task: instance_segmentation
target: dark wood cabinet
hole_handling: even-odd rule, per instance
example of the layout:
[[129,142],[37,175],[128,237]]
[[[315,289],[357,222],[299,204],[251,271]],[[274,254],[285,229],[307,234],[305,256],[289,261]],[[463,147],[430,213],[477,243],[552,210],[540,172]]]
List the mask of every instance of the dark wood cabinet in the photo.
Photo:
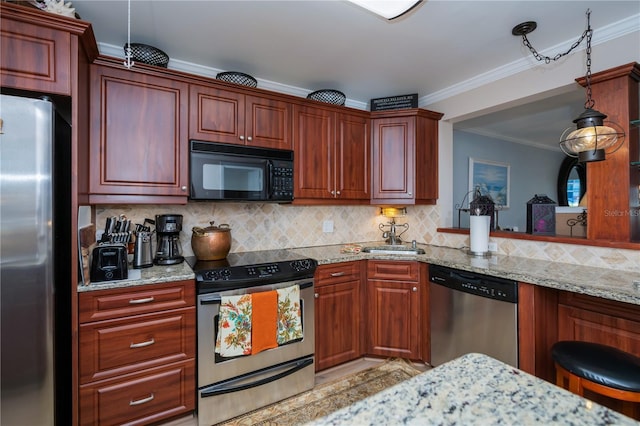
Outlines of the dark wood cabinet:
[[640,357],[640,310],[637,305],[634,305],[602,299],[575,293],[561,292],[559,296],[558,315],[558,340],[576,340],[593,342],[612,346]]
[[[607,115],[607,119],[620,125],[623,132],[627,135],[621,147],[616,151],[606,156],[606,161],[587,163],[587,190],[585,196],[588,207],[587,238],[591,240],[600,240],[606,242],[640,242],[640,177],[640,169],[630,163],[640,160],[640,132],[631,125],[631,120],[637,120],[640,116],[640,64],[634,62],[593,74],[590,81],[593,98],[597,101],[597,109]],[[586,77],[577,80],[581,85],[586,86]]]
[[518,317],[519,349],[519,368],[527,372],[555,384],[555,372],[550,349],[555,342],[563,340],[575,340],[606,344],[640,356],[640,311],[637,305],[630,304],[577,293],[568,292],[526,283],[519,283]]
[[369,260],[367,264],[366,301],[366,326],[367,346],[365,352],[372,355],[392,357],[399,357],[415,360],[422,360],[421,321],[423,316],[421,312],[421,293],[427,290],[421,287],[418,262],[404,261],[391,261]]
[[362,262],[348,262],[335,264],[319,266],[316,272],[315,297],[315,365],[316,372],[345,362],[360,358],[362,354],[361,309],[362,304],[361,289],[361,270]]
[[246,94],[239,90],[235,91],[210,86],[190,84],[190,99],[189,138],[205,141],[292,150],[292,104],[288,102],[269,97]]
[[120,65],[93,64],[91,68],[91,123],[90,156],[92,162],[90,172],[90,202],[94,204],[117,203],[147,203],[186,204],[188,195],[188,148],[187,139],[188,83],[168,78],[146,71],[143,64],[129,71]]
[[77,95],[79,72],[85,72],[78,69],[85,61],[94,59],[98,53],[92,28],[87,22],[81,21],[55,14],[43,12],[37,9],[3,2],[0,14],[0,34],[2,57],[0,64],[0,85],[4,88],[11,88],[49,94],[72,96]]
[[438,122],[443,114],[420,109],[372,112],[372,192],[371,201],[375,204],[435,204],[438,197]]
[[79,369],[80,385],[79,419],[81,425],[101,425],[131,423],[141,424],[154,422],[195,410],[195,316],[195,284],[192,280],[135,287],[85,292],[79,293],[80,319],[79,343],[80,347]]
[[294,122],[295,178],[294,195],[297,203],[314,203],[313,200],[323,200],[315,203],[341,204],[345,202],[363,204],[370,200],[370,172],[369,121],[367,115],[354,112],[338,112],[331,109],[311,106],[296,106],[294,110]]

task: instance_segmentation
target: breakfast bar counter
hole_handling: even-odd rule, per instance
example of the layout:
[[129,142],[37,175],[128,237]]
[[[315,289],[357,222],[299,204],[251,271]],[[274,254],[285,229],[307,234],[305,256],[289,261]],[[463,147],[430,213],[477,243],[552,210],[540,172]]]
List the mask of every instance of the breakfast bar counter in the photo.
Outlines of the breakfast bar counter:
[[383,424],[406,425],[486,425],[490,424],[521,425],[640,425],[634,420],[485,355],[472,353],[468,354],[423,373],[308,424],[316,426],[355,424],[360,425],[379,425]]

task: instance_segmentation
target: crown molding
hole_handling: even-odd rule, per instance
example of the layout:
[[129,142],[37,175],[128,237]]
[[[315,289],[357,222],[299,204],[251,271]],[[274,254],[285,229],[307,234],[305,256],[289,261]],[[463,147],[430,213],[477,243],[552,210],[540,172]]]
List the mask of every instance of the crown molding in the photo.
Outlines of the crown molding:
[[[426,106],[494,82],[532,68],[531,58],[528,56],[478,75],[470,79],[455,84],[419,98],[419,106]],[[629,34],[636,32],[640,32],[640,14],[636,14],[620,21],[611,24],[594,31],[594,36],[592,42],[592,46],[596,46]],[[556,51],[566,49],[566,46],[572,44],[575,40],[570,40],[558,44],[539,52],[543,55],[554,55]],[[580,51],[585,49],[585,47],[581,47],[575,51]]]
[[[481,74],[419,98],[419,106],[423,107],[497,81],[527,70],[539,64],[532,65],[531,57],[527,56],[520,59]],[[634,32],[640,32],[640,14],[636,14],[617,22],[595,30],[591,46],[599,45]],[[168,68],[192,74],[214,78],[220,72],[225,70],[200,65],[176,59],[169,59]],[[262,79],[256,77],[259,88],[304,98],[314,90],[307,89]],[[124,57],[122,47],[104,43],[98,43],[99,52],[105,55],[117,57]],[[566,49],[567,44],[572,44],[575,40],[568,40],[539,52],[544,55],[552,55],[559,50]],[[362,101],[347,99],[344,104],[349,107],[368,111],[368,101]],[[584,50],[584,47],[579,47],[576,51]]]
[[[218,73],[226,70],[214,68],[176,59],[170,58],[167,68],[187,73],[206,77],[215,78]],[[267,80],[258,78],[254,76],[258,82],[258,88],[304,98],[314,90],[306,89]],[[98,47],[100,54],[116,57],[124,57],[124,53],[122,47],[104,43],[98,43]],[[357,109],[367,110],[368,106],[368,102],[364,102],[348,99],[345,102],[345,106]]]

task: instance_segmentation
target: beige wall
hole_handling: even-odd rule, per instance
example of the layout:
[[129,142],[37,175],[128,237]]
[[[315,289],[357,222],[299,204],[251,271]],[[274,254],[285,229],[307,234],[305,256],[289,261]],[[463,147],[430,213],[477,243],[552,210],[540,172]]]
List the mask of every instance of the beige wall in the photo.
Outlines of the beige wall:
[[[271,204],[227,203],[203,203],[199,202],[180,206],[96,206],[97,230],[103,229],[106,217],[123,213],[135,223],[141,223],[146,218],[154,219],[156,214],[182,214],[184,218],[181,240],[185,255],[193,255],[190,243],[191,230],[193,226],[207,226],[212,219],[216,224],[228,223],[232,230],[232,252],[315,246],[373,241],[382,241],[381,231],[377,228],[380,223],[386,223],[387,219],[379,215],[379,209],[372,206],[298,206]],[[575,245],[504,239],[492,239],[497,245],[500,254],[640,272],[640,251],[612,249]],[[417,240],[417,242],[465,249],[470,243],[467,235],[439,233],[440,215],[438,206],[408,206],[406,218],[398,219],[397,223],[407,223],[411,226],[403,236],[405,241]],[[334,233],[322,233],[322,225],[325,220],[333,221]]]

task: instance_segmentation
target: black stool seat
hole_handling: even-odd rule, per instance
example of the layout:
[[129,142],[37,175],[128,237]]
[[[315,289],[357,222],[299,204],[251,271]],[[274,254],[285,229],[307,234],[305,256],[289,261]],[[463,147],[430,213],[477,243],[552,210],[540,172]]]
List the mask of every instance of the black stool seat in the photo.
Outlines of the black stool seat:
[[631,392],[640,392],[640,358],[628,353],[609,346],[587,342],[577,341],[561,341],[554,344],[552,348],[552,358],[562,367],[571,373],[590,381],[608,387]]

